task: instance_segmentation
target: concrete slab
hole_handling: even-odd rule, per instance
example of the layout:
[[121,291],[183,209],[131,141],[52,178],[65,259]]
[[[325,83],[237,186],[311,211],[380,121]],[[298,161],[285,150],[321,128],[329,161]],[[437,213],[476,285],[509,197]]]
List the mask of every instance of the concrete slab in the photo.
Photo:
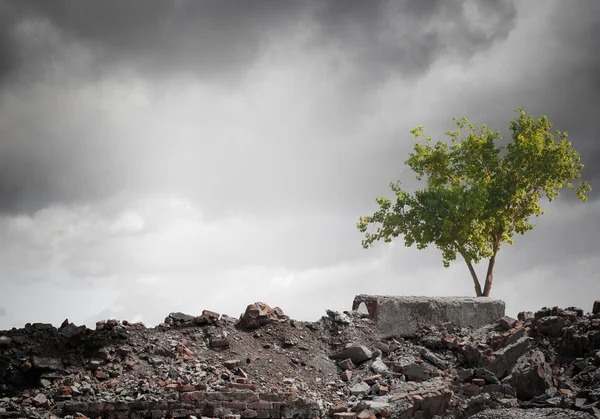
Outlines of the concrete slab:
[[461,327],[466,326],[477,328],[495,322],[505,315],[505,302],[499,299],[490,297],[436,297],[414,296],[391,296],[357,295],[353,303],[353,311],[363,303],[367,308],[370,318],[375,320],[379,331],[383,338],[395,336],[410,337],[418,330],[424,327],[434,326],[449,322]]

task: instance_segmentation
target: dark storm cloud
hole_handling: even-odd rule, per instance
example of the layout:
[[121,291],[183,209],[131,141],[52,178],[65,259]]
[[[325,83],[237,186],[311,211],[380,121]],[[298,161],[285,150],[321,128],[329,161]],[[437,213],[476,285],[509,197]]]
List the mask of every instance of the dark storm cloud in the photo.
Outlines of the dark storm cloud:
[[[0,77],[12,75],[12,70],[21,68],[18,58],[36,65],[28,70],[43,72],[65,45],[50,45],[54,53],[44,53],[36,57],[20,57],[19,51],[23,49],[15,35],[16,28],[23,22],[37,20],[49,23],[67,41],[75,41],[88,48],[93,57],[93,73],[107,74],[119,67],[130,68],[143,75],[152,77],[182,74],[221,79],[229,75],[240,75],[268,41],[286,36],[304,22],[318,33],[313,39],[317,46],[332,44],[381,72],[397,71],[408,74],[426,70],[441,51],[450,48],[467,57],[476,52],[487,48],[498,39],[503,39],[514,26],[516,10],[512,1],[483,2],[447,1],[422,2],[415,0],[400,2],[376,1],[279,1],[251,0],[243,2],[228,0],[166,2],[142,0],[123,2],[115,0],[83,3],[73,0],[50,2],[22,0],[3,4],[5,16],[0,35]],[[473,19],[484,20],[487,27],[486,31],[474,25]],[[452,21],[452,30],[439,24]],[[468,10],[475,10],[476,16],[469,16]]]
[[[295,32],[309,32],[309,40],[293,48],[306,48],[309,54],[325,48],[339,52],[348,59],[355,77],[349,76],[356,92],[364,90],[374,81],[380,81],[392,73],[408,77],[421,75],[444,52],[467,58],[504,38],[515,24],[516,12],[512,2],[438,1],[424,3],[414,0],[402,2],[328,1],[180,1],[170,2],[139,0],[124,2],[113,0],[82,3],[75,0],[64,0],[52,2],[20,0],[0,4],[0,82],[5,94],[0,109],[14,106],[13,92],[18,98],[20,85],[33,91],[27,99],[36,106],[25,105],[10,124],[0,122],[0,210],[7,212],[34,211],[52,202],[69,203],[102,199],[129,187],[144,190],[135,171],[150,160],[138,162],[144,153],[123,151],[115,133],[102,122],[104,115],[92,106],[77,106],[63,110],[64,104],[57,104],[52,95],[62,102],[66,91],[119,74],[119,70],[130,71],[144,79],[170,81],[179,76],[191,76],[209,82],[244,80],[241,76],[270,44],[285,43]],[[40,105],[41,97],[47,97],[46,110]],[[151,147],[140,140],[138,147]],[[487,29],[476,26],[479,19]]]
[[[514,74],[507,73],[504,77],[514,81],[500,89],[494,85],[478,87],[477,93],[467,94],[463,99],[454,103],[451,111],[454,116],[467,117],[478,124],[485,122],[494,130],[501,130],[505,139],[511,138],[508,121],[519,117],[512,109],[522,107],[536,119],[545,114],[554,125],[553,130],[567,131],[572,145],[581,155],[585,167],[581,173],[594,189],[589,196],[591,200],[600,198],[600,143],[598,139],[597,121],[600,117],[600,56],[597,52],[600,48],[600,41],[597,35],[600,31],[600,3],[593,0],[572,3],[558,2],[545,4],[553,7],[543,32],[534,37],[520,39],[523,50],[515,50],[508,59],[514,64]],[[572,191],[565,190],[563,194],[569,200],[577,199]],[[531,3],[532,8],[539,7]]]

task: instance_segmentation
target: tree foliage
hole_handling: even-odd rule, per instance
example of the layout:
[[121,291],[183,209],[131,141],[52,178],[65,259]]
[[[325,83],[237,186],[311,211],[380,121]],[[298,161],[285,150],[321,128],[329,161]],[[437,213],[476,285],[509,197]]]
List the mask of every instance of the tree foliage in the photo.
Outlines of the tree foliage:
[[[567,132],[551,131],[552,125],[545,116],[535,120],[519,108],[519,118],[510,122],[511,141],[501,146],[501,133],[490,131],[485,123],[479,131],[466,118],[454,120],[458,130],[445,133],[451,138],[451,144],[442,141],[432,144],[432,137],[426,137],[424,143],[417,141],[406,163],[416,174],[417,179],[426,181],[425,187],[412,194],[402,190],[399,182],[389,184],[396,196],[395,203],[382,197],[375,199],[380,209],[371,216],[360,217],[357,228],[366,235],[362,243],[366,249],[378,240],[389,242],[403,234],[406,246],[416,245],[418,249],[424,249],[431,243],[442,251],[444,267],[461,255],[466,262],[474,283],[476,296],[489,296],[497,252],[504,243],[512,244],[515,233],[522,234],[534,228],[529,218],[544,214],[539,201],[544,195],[551,203],[564,185],[576,191],[578,198],[584,201],[591,188],[587,182],[581,180],[576,187],[572,182],[581,177],[580,155],[567,140]],[[472,265],[489,258],[488,268],[483,291]],[[424,127],[410,130],[417,140],[423,135]],[[366,231],[371,224],[377,227],[374,233]]]

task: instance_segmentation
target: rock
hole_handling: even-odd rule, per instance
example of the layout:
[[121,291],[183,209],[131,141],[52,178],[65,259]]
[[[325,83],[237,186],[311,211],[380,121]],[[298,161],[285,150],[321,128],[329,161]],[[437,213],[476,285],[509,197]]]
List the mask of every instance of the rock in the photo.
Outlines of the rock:
[[389,345],[383,342],[377,342],[373,343],[373,345],[376,349],[380,350],[382,353],[387,355],[388,354],[391,352],[390,347]]
[[50,404],[47,398],[44,394],[41,393],[36,395],[33,399],[35,406],[45,408],[47,409],[50,408]]
[[529,321],[534,320],[535,317],[533,312],[529,311],[518,312],[518,320],[521,321],[525,322]]
[[229,339],[225,337],[221,336],[214,336],[216,337],[211,337],[209,341],[209,344],[211,348],[219,349],[223,349],[229,347],[230,343]]
[[342,313],[335,311],[330,310],[326,310],[326,314],[336,323],[347,325],[351,323],[351,321],[349,317],[344,313]]
[[383,376],[386,376],[390,374],[390,370],[381,358],[377,358],[372,364],[371,367],[373,371],[374,372]]
[[426,360],[428,361],[436,367],[442,370],[445,370],[449,368],[449,364],[431,351],[426,348],[421,348],[420,353],[421,357]]
[[566,322],[565,318],[556,316],[545,316],[547,317],[538,318],[536,321],[536,329],[542,334],[551,337],[556,337],[560,336],[563,328]]
[[253,304],[248,305],[238,324],[241,327],[249,329],[256,329],[271,322],[275,322],[288,318],[279,307],[273,308],[262,302],[258,302]]
[[600,300],[596,300],[593,305],[592,312],[594,314],[600,314]]
[[34,356],[32,359],[32,370],[37,372],[50,371],[60,371],[64,370],[64,366],[61,359],[59,358],[42,357]]
[[194,320],[194,316],[189,315],[179,312],[173,312],[175,313],[170,313],[166,319],[165,317],[165,323],[179,323],[190,322]]
[[365,361],[370,360],[372,355],[371,351],[364,346],[351,346],[335,354],[330,356],[330,359],[337,360],[345,359],[349,358],[355,366]]
[[399,371],[406,376],[407,380],[419,382],[426,381],[434,377],[440,376],[440,372],[433,367],[427,364],[421,364],[413,363],[404,367]]
[[362,381],[355,384],[349,388],[349,391],[351,395],[358,395],[356,396],[368,394],[370,390],[370,386],[364,382],[363,383]]
[[548,418],[557,419],[590,419],[590,417],[587,413],[564,409],[545,408],[539,409],[502,408],[502,409],[484,411],[471,417],[471,419],[544,419]]
[[375,413],[367,409],[364,409],[357,413],[356,418],[359,419],[376,419]]
[[504,329],[508,330],[512,329],[516,325],[518,321],[515,319],[509,316],[504,316],[498,320],[498,322]]
[[223,364],[227,369],[232,370],[240,366],[241,363],[240,360],[236,359],[231,359],[233,360],[228,360],[223,363]]
[[468,397],[472,397],[477,395],[481,393],[482,389],[479,385],[472,383],[468,383],[470,384],[464,384],[462,388],[463,393]]
[[493,353],[492,356],[492,360],[487,362],[486,368],[493,373],[497,377],[500,379],[504,378],[515,366],[519,358],[529,350],[530,346],[530,339],[527,337],[523,337],[507,347]]
[[515,388],[517,396],[520,400],[530,400],[537,396],[545,393],[549,389],[553,387],[552,375],[552,371],[550,367],[545,361],[544,355],[541,351],[537,350],[529,354],[521,357],[511,372],[512,377],[511,381],[511,385]]
[[337,403],[329,407],[328,412],[329,416],[333,416],[336,413],[348,412],[348,408],[346,404],[341,403]]
[[521,323],[517,323],[517,325],[503,334],[500,338],[494,342],[496,350],[507,347],[521,338],[525,335],[527,329],[524,327],[522,321]]
[[484,368],[478,368],[474,371],[473,375],[476,379],[480,379],[484,380],[484,384],[499,384],[501,383],[494,373]]
[[481,367],[483,364],[483,356],[481,352],[476,346],[469,344],[465,344],[461,349],[461,354],[467,367]]

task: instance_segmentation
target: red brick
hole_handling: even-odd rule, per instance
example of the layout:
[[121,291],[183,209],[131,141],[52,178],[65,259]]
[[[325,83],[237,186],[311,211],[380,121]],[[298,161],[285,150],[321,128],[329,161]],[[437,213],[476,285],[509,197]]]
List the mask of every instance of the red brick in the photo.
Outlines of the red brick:
[[193,401],[206,400],[207,398],[207,394],[203,392],[197,391],[195,391],[191,392],[182,393],[179,400],[183,401]]
[[247,409],[246,408],[246,403],[238,401],[234,402],[230,401],[224,401],[222,404],[223,407],[226,408],[241,410]]
[[382,377],[381,375],[373,375],[364,378],[363,381],[368,384],[371,385],[375,384],[377,382],[381,381]]
[[182,392],[191,392],[196,390],[196,386],[194,385],[180,385],[177,387],[177,391]]
[[228,388],[239,389],[255,391],[258,389],[258,385],[254,384],[248,384],[232,383],[228,383]]
[[204,394],[206,394],[206,400],[212,400],[210,401],[220,400],[224,400],[229,399],[223,393],[219,392],[209,392]]
[[249,409],[262,410],[272,409],[272,405],[270,402],[264,401],[260,401],[256,402],[248,403],[248,407]]

